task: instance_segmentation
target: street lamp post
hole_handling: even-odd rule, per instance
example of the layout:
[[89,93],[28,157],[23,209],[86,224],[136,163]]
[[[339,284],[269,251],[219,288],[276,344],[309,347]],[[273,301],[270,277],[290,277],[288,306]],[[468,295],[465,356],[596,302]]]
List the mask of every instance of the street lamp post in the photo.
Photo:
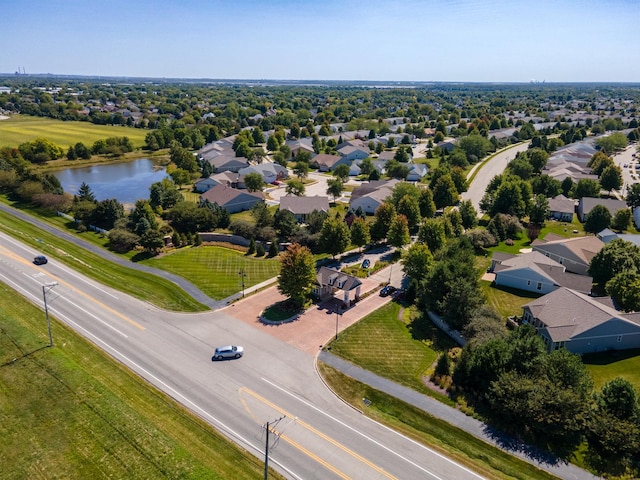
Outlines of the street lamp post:
[[340,313],[338,309],[336,312],[336,326],[335,337],[336,341],[338,339],[338,335],[339,319]]
[[245,295],[245,284],[244,280],[246,276],[245,269],[243,268],[237,273],[240,275],[241,279],[242,293],[242,297],[246,296]]
[[47,324],[49,339],[49,347],[53,347],[53,342],[51,325],[49,315],[47,301],[47,293],[53,288],[59,284],[56,282],[51,282],[53,283],[44,284],[42,287],[44,304],[46,320]]

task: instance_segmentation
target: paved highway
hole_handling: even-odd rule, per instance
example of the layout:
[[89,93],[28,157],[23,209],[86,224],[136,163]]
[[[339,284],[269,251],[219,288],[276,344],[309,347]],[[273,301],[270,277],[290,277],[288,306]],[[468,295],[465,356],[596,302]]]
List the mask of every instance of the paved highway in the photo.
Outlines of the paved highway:
[[[265,435],[264,424],[269,421],[273,428],[270,464],[291,479],[401,479],[412,478],[435,479],[479,479],[478,475],[435,452],[370,420],[343,403],[328,391],[314,372],[314,357],[224,313],[231,310],[193,314],[178,314],[159,310],[148,304],[96,283],[52,259],[47,265],[37,267],[30,262],[37,252],[14,239],[0,233],[0,279],[32,302],[43,306],[42,286],[52,282],[59,283],[46,294],[50,314],[71,327],[106,352],[181,403],[239,444],[260,458],[264,449]],[[240,343],[246,348],[245,356],[238,360],[212,362],[211,357],[214,345]],[[43,313],[43,336],[47,330]]]

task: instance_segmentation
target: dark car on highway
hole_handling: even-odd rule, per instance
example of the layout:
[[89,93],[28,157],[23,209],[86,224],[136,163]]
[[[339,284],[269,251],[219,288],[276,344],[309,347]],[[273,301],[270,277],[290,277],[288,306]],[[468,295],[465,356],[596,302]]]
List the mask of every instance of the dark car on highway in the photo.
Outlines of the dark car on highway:
[[46,257],[42,255],[38,256],[36,256],[33,261],[34,264],[37,265],[43,265],[48,263],[48,261]]

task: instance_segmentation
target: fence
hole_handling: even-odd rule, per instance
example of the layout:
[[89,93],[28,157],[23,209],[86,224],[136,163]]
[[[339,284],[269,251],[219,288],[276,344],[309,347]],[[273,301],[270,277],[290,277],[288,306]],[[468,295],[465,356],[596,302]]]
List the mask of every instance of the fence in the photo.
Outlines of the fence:
[[[87,228],[90,230],[98,232],[102,234],[107,235],[109,234],[109,231],[93,225],[89,225]],[[57,215],[74,222],[79,225],[80,221],[69,215],[59,211],[58,210]]]
[[448,324],[441,319],[438,315],[431,311],[428,311],[427,313],[431,321],[437,326],[451,338],[462,347],[466,345],[467,341],[458,331],[450,328]]

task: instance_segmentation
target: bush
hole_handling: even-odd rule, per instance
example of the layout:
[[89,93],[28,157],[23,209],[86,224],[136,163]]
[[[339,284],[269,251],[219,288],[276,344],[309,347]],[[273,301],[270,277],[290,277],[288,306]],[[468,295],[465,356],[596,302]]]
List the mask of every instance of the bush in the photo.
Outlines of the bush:
[[255,229],[254,225],[250,222],[243,220],[234,220],[229,226],[229,230],[234,234],[248,239],[255,236]]
[[264,257],[266,253],[265,249],[262,243],[258,243],[256,247],[256,256],[259,257]]

